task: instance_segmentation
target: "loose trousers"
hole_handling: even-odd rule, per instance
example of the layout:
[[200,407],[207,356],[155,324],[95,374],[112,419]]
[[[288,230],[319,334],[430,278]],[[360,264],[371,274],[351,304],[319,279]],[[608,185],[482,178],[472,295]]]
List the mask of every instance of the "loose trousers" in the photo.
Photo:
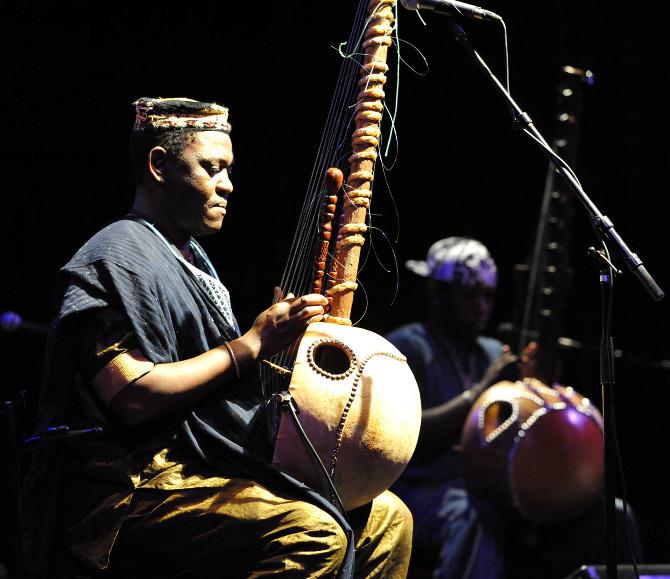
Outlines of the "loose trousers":
[[[112,576],[136,577],[222,578],[279,576],[300,578],[335,577],[345,554],[346,538],[339,524],[328,514],[314,505],[275,493],[252,480],[234,478],[215,488],[202,488],[174,491],[138,490],[112,552],[110,571]],[[412,517],[404,502],[387,490],[367,505],[348,513],[356,541],[355,578],[402,578],[406,576],[411,552]]]

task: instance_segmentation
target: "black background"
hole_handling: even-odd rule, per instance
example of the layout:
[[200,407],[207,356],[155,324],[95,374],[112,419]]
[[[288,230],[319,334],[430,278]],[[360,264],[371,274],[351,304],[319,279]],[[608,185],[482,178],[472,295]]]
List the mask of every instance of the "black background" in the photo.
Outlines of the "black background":
[[[230,106],[235,154],[234,189],[223,233],[203,241],[230,290],[243,328],[270,302],[273,286],[280,278],[341,61],[333,47],[347,39],[355,2],[317,0],[282,3],[180,3],[170,8],[160,3],[58,3],[16,2],[7,7],[2,44],[2,148],[3,190],[1,210],[2,254],[0,311],[14,311],[32,322],[47,323],[54,274],[88,236],[130,206],[133,190],[126,150],[133,100],[141,96],[186,96]],[[548,165],[536,146],[514,129],[502,98],[448,33],[441,16],[425,12],[425,27],[414,13],[399,8],[399,29],[404,57],[419,68],[422,64],[408,43],[417,47],[428,60],[428,74],[416,76],[406,65],[400,70],[397,162],[387,174],[388,188],[377,176],[373,206],[374,224],[385,234],[373,233],[361,277],[369,299],[361,326],[381,333],[421,315],[416,285],[401,265],[406,259],[423,258],[431,242],[451,234],[480,238],[492,251],[500,270],[500,288],[490,332],[510,317],[516,299],[512,287],[513,264],[527,261]],[[579,161],[575,168],[585,190],[664,289],[670,288],[667,266],[666,172],[668,167],[667,40],[670,28],[662,17],[632,2],[617,11],[593,0],[506,3],[492,0],[487,7],[503,15],[508,28],[512,95],[549,141],[553,134],[556,86],[561,65],[591,69],[596,82],[584,90]],[[668,436],[665,421],[670,398],[670,379],[658,363],[668,357],[668,301],[654,302],[627,269],[615,286],[614,343],[624,354],[617,364],[616,402],[618,431],[629,498],[638,515],[648,562],[670,562],[670,502],[667,491]],[[584,210],[576,206],[571,254],[575,277],[563,323],[565,335],[595,347],[600,334],[600,285],[586,248],[596,243]],[[21,388],[34,393],[40,373],[43,337],[28,332],[0,333],[3,371],[0,398],[9,399]],[[565,380],[596,401],[600,397],[597,353],[587,350],[564,352]],[[463,23],[470,39],[500,79],[504,72],[503,34],[499,26],[471,21]]]

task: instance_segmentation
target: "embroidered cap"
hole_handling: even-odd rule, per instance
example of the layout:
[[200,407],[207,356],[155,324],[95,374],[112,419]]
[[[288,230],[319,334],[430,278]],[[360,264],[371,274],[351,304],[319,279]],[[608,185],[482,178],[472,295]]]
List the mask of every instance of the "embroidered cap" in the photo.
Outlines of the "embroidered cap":
[[186,98],[151,98],[143,97],[133,103],[136,113],[134,127],[134,131],[139,132],[149,129],[158,130],[169,130],[188,129],[208,131],[218,131],[230,133],[231,126],[228,120],[228,108],[214,103],[208,103]]
[[435,242],[429,249],[425,260],[410,260],[405,263],[406,267],[419,276],[430,278],[439,281],[470,285],[481,284],[486,287],[495,288],[497,281],[497,267],[487,248],[480,242],[474,239],[461,237],[449,237]]

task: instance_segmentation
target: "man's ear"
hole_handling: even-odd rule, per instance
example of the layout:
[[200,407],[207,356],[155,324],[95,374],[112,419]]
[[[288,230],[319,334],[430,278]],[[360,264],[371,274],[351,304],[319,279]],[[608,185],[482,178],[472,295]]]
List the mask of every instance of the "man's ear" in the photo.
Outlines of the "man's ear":
[[147,166],[148,172],[152,180],[157,183],[163,183],[165,179],[165,172],[168,161],[167,156],[167,151],[162,147],[156,146],[149,151],[147,157]]

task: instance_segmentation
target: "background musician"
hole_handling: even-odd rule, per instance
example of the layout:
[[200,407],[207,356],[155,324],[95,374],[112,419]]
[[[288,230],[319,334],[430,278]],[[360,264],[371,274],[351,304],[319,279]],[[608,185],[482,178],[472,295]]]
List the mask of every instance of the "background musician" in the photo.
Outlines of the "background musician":
[[536,525],[524,520],[514,511],[493,504],[470,493],[463,479],[463,466],[456,447],[469,410],[484,390],[502,379],[516,380],[531,371],[535,344],[531,343],[518,359],[499,340],[484,335],[492,310],[497,281],[497,267],[488,249],[478,240],[462,237],[447,237],[432,244],[425,260],[410,260],[405,265],[423,281],[427,308],[424,320],[399,327],[385,336],[406,355],[421,390],[423,411],[421,432],[417,450],[410,464],[393,488],[411,509],[414,519],[413,569],[429,570],[436,577],[454,579],[538,578],[562,578],[582,564],[602,562],[604,555],[603,512],[598,504],[578,519],[559,524]]
[[[241,333],[226,290],[196,237],[213,234],[221,228],[232,190],[233,153],[227,107],[188,99],[141,99],[135,102],[136,119],[130,144],[136,181],[135,198],[130,212],[93,235],[60,271],[40,405],[38,430],[65,423],[72,427],[104,426],[102,439],[73,440],[57,453],[36,452],[26,491],[34,539],[57,536],[56,567],[45,573],[50,576],[70,576],[82,569],[91,576],[139,577],[143,576],[244,577],[266,574],[301,577],[351,575],[355,548],[355,571],[360,576],[404,576],[411,547],[411,516],[400,500],[388,491],[344,519],[328,501],[271,466],[272,442],[267,435],[265,413],[267,402],[259,381],[258,362],[295,342],[310,323],[321,320],[327,300],[317,293],[296,297],[275,290],[275,303],[258,315],[251,328]],[[30,542],[31,564],[48,568],[49,545]],[[230,251],[244,251],[244,240]]]

